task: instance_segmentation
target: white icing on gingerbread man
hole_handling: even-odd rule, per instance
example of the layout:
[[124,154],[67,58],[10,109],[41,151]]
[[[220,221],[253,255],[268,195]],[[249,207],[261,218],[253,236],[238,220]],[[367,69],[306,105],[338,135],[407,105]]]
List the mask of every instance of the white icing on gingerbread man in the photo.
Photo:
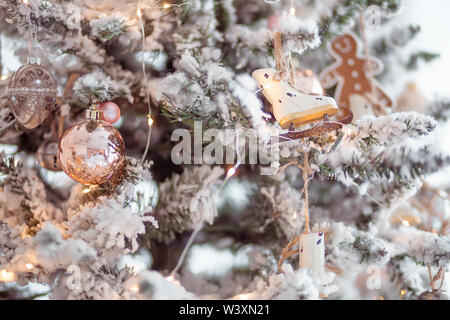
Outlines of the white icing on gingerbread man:
[[[370,80],[367,73],[366,60],[357,56],[358,44],[354,34],[345,34],[338,37],[328,46],[328,50],[332,56],[336,59],[335,63],[324,69],[320,76],[321,83],[326,88],[330,88],[337,84],[335,94],[335,98],[339,106],[345,108],[351,108],[350,97],[355,94],[374,99],[382,107],[392,107],[393,103],[391,98],[386,94],[375,80]],[[380,74],[384,68],[382,62],[377,59],[371,57],[369,62],[371,74],[376,75]]]

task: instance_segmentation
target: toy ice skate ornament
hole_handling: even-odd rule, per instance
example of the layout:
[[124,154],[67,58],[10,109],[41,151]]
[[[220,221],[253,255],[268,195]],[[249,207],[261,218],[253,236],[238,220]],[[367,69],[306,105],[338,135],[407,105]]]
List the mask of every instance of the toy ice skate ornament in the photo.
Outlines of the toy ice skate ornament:
[[[315,94],[306,93],[295,87],[294,75],[291,61],[287,60],[282,50],[281,37],[281,32],[276,32],[274,36],[274,45],[277,69],[268,68],[255,70],[251,75],[257,82],[260,90],[272,105],[274,117],[279,123],[282,128],[289,129],[289,132],[280,136],[281,138],[292,139],[297,139],[320,134],[342,128],[342,124],[350,123],[352,119],[351,112],[347,112],[346,118],[339,121],[330,122],[328,118],[334,115],[340,110],[333,98]],[[313,126],[312,128],[302,131],[295,131],[295,129],[303,125],[313,122],[323,120],[323,122]]]
[[260,90],[272,105],[275,118],[279,123],[282,128],[289,128],[291,126],[297,127],[314,121],[322,119],[325,114],[331,116],[337,113],[339,109],[334,99],[330,97],[323,96],[304,93],[293,87],[286,81],[277,79],[277,71],[274,69],[258,69],[252,73],[253,78],[258,82]]

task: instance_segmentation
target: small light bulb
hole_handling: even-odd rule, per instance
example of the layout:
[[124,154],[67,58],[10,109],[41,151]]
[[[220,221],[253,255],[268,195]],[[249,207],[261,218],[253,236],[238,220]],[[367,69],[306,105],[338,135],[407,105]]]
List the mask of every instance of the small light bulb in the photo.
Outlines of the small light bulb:
[[21,233],[21,238],[23,239],[31,236],[29,234],[28,235],[26,229],[24,229]]
[[6,269],[2,269],[1,271],[0,269],[0,281],[5,282],[11,282],[15,280],[15,274],[12,272],[7,271]]
[[228,178],[229,177],[233,176],[236,172],[236,169],[233,167],[229,169],[227,173]]
[[151,127],[153,125],[154,121],[149,114],[148,119],[148,126]]
[[236,296],[235,295],[235,300],[249,300],[251,296],[251,293],[242,293],[244,294],[240,294]]
[[169,275],[171,276],[166,277],[166,281],[167,280],[171,282],[174,282],[175,281],[175,277],[173,275]]
[[132,285],[134,286],[130,287],[130,291],[137,293],[139,292],[139,288],[138,285]]
[[290,13],[293,17],[295,15],[296,11],[297,10],[293,7],[291,7],[290,9]]
[[180,285],[180,282],[176,279],[174,275],[169,275],[171,276],[166,277],[166,280],[178,285]]
[[406,294],[406,290],[401,290],[400,293],[401,296],[404,296]]
[[30,270],[34,268],[33,264],[29,263],[27,263],[26,266],[27,269]]

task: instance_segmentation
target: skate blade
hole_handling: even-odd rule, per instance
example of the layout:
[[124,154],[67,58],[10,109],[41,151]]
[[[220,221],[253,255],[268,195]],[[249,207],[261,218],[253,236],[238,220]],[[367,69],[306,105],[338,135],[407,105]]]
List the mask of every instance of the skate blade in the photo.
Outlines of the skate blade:
[[335,105],[330,104],[322,106],[316,107],[316,108],[290,114],[284,117],[280,121],[280,126],[284,129],[288,129],[292,123],[293,127],[297,127],[313,122],[317,120],[321,120],[325,114],[332,116],[336,114],[340,110]]

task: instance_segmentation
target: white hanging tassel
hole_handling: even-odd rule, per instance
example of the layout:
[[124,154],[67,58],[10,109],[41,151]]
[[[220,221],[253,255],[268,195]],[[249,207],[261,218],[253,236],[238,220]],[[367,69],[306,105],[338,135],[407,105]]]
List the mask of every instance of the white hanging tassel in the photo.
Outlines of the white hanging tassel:
[[311,270],[317,273],[324,273],[325,256],[324,235],[323,231],[318,233],[310,233],[302,234],[299,240],[299,248],[300,252],[299,257],[299,262],[300,268],[306,268]]

